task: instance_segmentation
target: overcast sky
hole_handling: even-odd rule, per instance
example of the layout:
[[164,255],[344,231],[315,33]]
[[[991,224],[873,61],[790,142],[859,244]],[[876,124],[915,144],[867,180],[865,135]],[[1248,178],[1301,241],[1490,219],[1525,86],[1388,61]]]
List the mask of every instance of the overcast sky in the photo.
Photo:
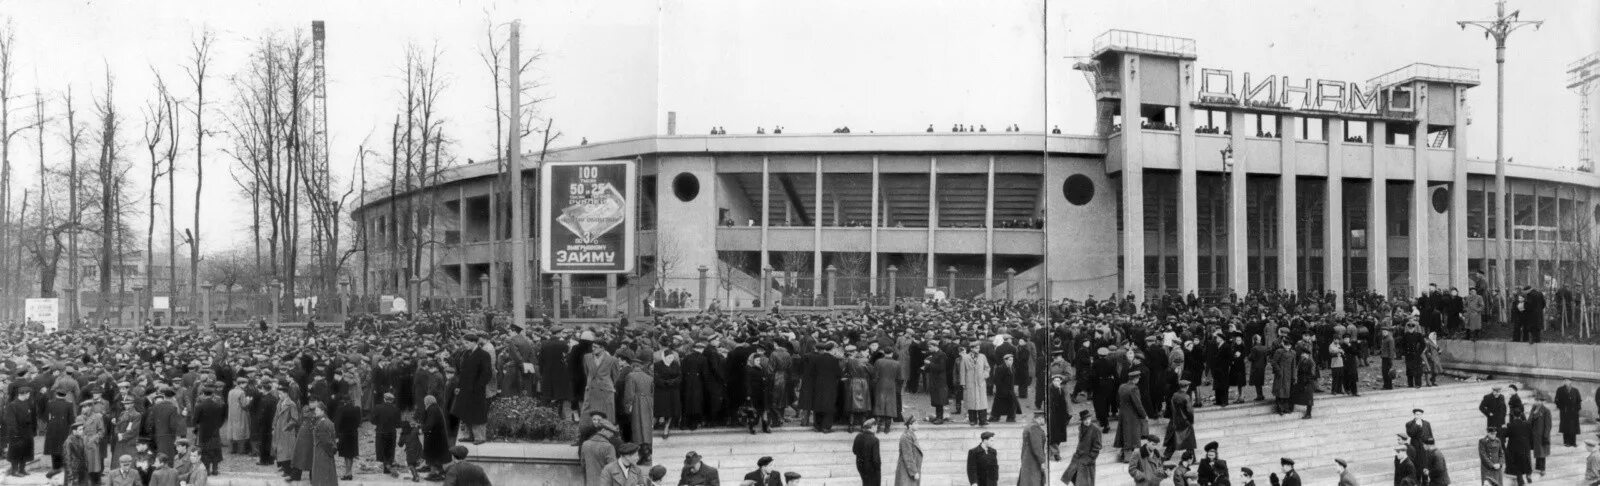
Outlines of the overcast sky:
[[[1458,29],[1453,21],[1491,17],[1492,1],[1402,2],[1383,0],[1291,2],[1257,0],[1081,1],[1010,1],[913,0],[784,2],[740,0],[541,0],[462,2],[391,0],[382,2],[158,0],[109,2],[0,0],[0,18],[8,18],[17,32],[17,89],[31,92],[38,85],[53,103],[70,84],[83,100],[100,89],[106,68],[118,78],[117,104],[131,117],[127,143],[138,146],[138,108],[153,96],[152,72],[161,72],[184,97],[193,93],[183,73],[190,38],[203,26],[219,32],[212,82],[208,83],[209,124],[219,127],[233,95],[226,78],[240,70],[251,44],[264,33],[308,28],[312,19],[326,20],[330,139],[334,171],[351,179],[360,145],[384,146],[398,104],[405,45],[438,46],[449,85],[441,97],[446,135],[457,140],[448,150],[461,160],[491,158],[493,130],[491,83],[479,57],[487,28],[522,19],[525,49],[545,52],[536,74],[550,100],[542,109],[571,144],[666,133],[665,112],[677,111],[680,133],[703,133],[715,125],[737,134],[782,124],[788,132],[825,132],[847,124],[853,131],[908,132],[965,122],[995,129],[1014,122],[1031,131],[1058,124],[1068,133],[1091,133],[1093,112],[1088,87],[1069,56],[1088,54],[1094,35],[1117,28],[1194,38],[1201,66],[1305,78],[1360,81],[1415,61],[1481,68],[1484,85],[1473,90],[1469,150],[1473,156],[1493,157],[1493,46],[1480,33]],[[1524,18],[1547,20],[1543,30],[1519,32],[1512,40],[1509,66],[1508,153],[1520,163],[1569,165],[1576,155],[1576,96],[1564,87],[1566,64],[1599,48],[1600,0],[1560,2],[1513,1],[1510,8],[1527,8]],[[202,210],[212,243],[248,244],[248,205],[222,170],[224,138],[208,139],[207,197]],[[37,158],[30,135],[12,154],[19,182],[33,184]],[[179,162],[179,186],[193,184],[193,152]],[[179,214],[193,208],[192,191],[179,190]],[[46,151],[55,156],[60,134],[49,134]],[[135,151],[136,173],[149,170]]]

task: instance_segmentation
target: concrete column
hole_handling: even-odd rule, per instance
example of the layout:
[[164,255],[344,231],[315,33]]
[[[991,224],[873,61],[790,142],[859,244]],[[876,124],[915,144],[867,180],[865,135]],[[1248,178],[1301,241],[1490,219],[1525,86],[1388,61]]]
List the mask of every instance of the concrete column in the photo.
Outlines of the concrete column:
[[483,308],[486,310],[490,309],[490,299],[488,291],[489,287],[489,278],[488,274],[481,274],[479,279],[480,285],[480,292]]
[[1431,283],[1435,283],[1431,271],[1430,258],[1432,246],[1429,220],[1432,213],[1431,196],[1429,181],[1427,150],[1425,140],[1427,123],[1428,89],[1427,84],[1418,82],[1414,86],[1417,94],[1417,122],[1411,134],[1413,161],[1411,213],[1409,247],[1409,270],[1413,295],[1425,288]]
[[813,297],[822,293],[822,265],[823,261],[822,244],[822,232],[824,225],[822,212],[824,188],[823,184],[822,159],[820,155],[815,157],[814,174],[814,202],[812,211],[814,227],[813,242],[813,259],[812,263],[813,279]]
[[1121,294],[1132,292],[1142,300],[1146,289],[1145,274],[1145,251],[1143,159],[1141,138],[1142,132],[1140,121],[1141,93],[1139,73],[1140,55],[1124,54],[1121,73],[1123,96],[1120,103],[1121,107],[1122,121],[1120,130],[1122,169],[1120,181],[1121,188],[1123,225],[1121,251],[1123,261]]
[[1342,162],[1342,151],[1344,147],[1344,134],[1343,123],[1335,119],[1324,119],[1325,137],[1327,144],[1327,183],[1325,213],[1325,276],[1324,280],[1326,289],[1335,292],[1337,296],[1334,306],[1336,312],[1343,312],[1345,308],[1345,285],[1344,281],[1345,247],[1344,212]]
[[1280,152],[1279,205],[1277,222],[1278,228],[1278,280],[1279,288],[1298,292],[1299,276],[1298,259],[1299,255],[1297,225],[1298,218],[1297,179],[1298,172],[1295,142],[1298,134],[1296,117],[1291,116],[1279,116],[1277,131],[1279,137],[1276,141]]
[[893,306],[893,302],[896,297],[897,283],[897,276],[898,268],[893,265],[887,266],[888,278],[887,286],[888,288],[888,297],[886,301],[889,305]]
[[1242,298],[1250,290],[1248,284],[1248,261],[1250,257],[1248,243],[1246,200],[1247,190],[1247,153],[1244,136],[1240,127],[1244,126],[1244,115],[1239,112],[1229,112],[1233,152],[1233,161],[1231,168],[1226,167],[1230,190],[1229,194],[1228,243],[1229,287]]
[[[551,274],[551,297],[552,301],[550,306],[552,319],[560,320],[562,316],[561,312],[562,306],[562,292],[561,287],[562,279],[561,274]],[[513,312],[525,312],[521,309],[514,309]]]
[[763,266],[761,269],[761,283],[762,287],[759,293],[759,297],[763,305],[768,306],[772,305],[770,298],[770,292],[772,275],[773,269],[769,266]]
[[826,267],[827,279],[827,285],[826,300],[827,306],[831,307],[835,305],[837,277],[837,268],[833,265],[829,265]]
[[[486,302],[491,306],[497,302],[493,285],[502,281],[498,277],[500,270],[502,256],[500,250],[503,246],[503,241],[500,236],[500,220],[498,208],[498,190],[493,190],[494,186],[492,182],[489,194],[489,241],[491,241],[491,256],[487,270],[487,275],[491,284],[484,289]],[[367,276],[363,276],[363,289],[364,293],[370,294],[370,289],[365,284]]]
[[949,266],[947,269],[947,298],[954,299],[956,298],[956,294],[955,290],[956,288],[957,268],[953,266]]
[[870,223],[869,232],[870,243],[869,254],[869,295],[876,295],[879,289],[878,274],[878,263],[879,255],[878,251],[879,225],[881,219],[879,215],[880,209],[880,197],[881,189],[880,182],[879,159],[877,155],[872,158],[872,174]]
[[1015,300],[1014,291],[1014,279],[1017,272],[1016,272],[1014,268],[1008,268],[1005,273],[1006,277],[1005,284],[1006,300]]
[[995,158],[991,155],[988,159],[986,189],[985,226],[985,252],[984,285],[983,298],[992,299],[993,276],[994,270],[994,223],[995,187],[996,180],[995,171]]
[[1466,107],[1466,87],[1457,86],[1453,91],[1454,98],[1455,116],[1452,122],[1452,148],[1453,172],[1451,192],[1449,243],[1450,259],[1450,284],[1462,291],[1463,295],[1469,290],[1471,283],[1468,266],[1467,207],[1468,178],[1467,173],[1467,138],[1464,133],[1467,126]]
[[[761,268],[765,269],[770,268],[771,264],[769,252],[769,242],[770,214],[769,210],[771,199],[770,182],[770,166],[768,157],[762,156],[761,208],[758,216],[761,223],[761,236],[759,262]],[[763,295],[763,301],[767,300]]]
[[617,309],[617,305],[618,281],[617,274],[605,274],[606,295],[608,308],[607,314]]
[[1195,150],[1196,139],[1194,129],[1197,125],[1191,104],[1195,93],[1193,76],[1194,62],[1190,60],[1179,60],[1179,70],[1178,105],[1175,110],[1177,117],[1176,123],[1179,140],[1179,153],[1178,238],[1180,246],[1180,292],[1184,294],[1198,290],[1199,283],[1198,268],[1198,218],[1197,211],[1198,199],[1196,166],[1198,154]]
[[928,250],[925,255],[926,281],[925,287],[937,287],[936,281],[935,258],[936,253],[935,249],[936,235],[939,227],[937,197],[936,199],[938,181],[937,162],[937,157],[930,157],[929,178],[927,245]]
[[1369,227],[1368,250],[1370,288],[1384,296],[1389,296],[1387,214],[1387,167],[1380,160],[1382,142],[1381,135],[1386,131],[1386,122],[1374,121],[1369,124],[1370,131],[1365,137],[1370,144],[1365,148],[1371,152],[1372,178],[1369,202]]
[[704,311],[707,307],[709,299],[707,298],[708,280],[708,275],[709,267],[702,265],[697,268],[698,272],[698,279],[697,308]]

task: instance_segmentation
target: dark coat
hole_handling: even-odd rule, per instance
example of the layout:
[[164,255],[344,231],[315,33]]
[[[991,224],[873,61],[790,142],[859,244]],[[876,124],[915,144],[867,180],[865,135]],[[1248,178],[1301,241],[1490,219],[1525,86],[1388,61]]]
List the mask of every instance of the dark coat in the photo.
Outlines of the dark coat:
[[843,370],[838,358],[825,353],[814,353],[808,360],[808,368],[805,381],[814,383],[812,394],[811,410],[815,411],[832,413],[837,410],[838,400],[839,383],[843,375]]
[[469,462],[460,461],[449,464],[444,472],[445,484],[457,486],[492,486],[491,482],[482,468]]
[[1507,412],[1505,403],[1501,397],[1493,393],[1485,395],[1480,402],[1479,411],[1486,417],[1487,423],[1487,427],[1499,427],[1503,425]]
[[1068,433],[1068,427],[1071,417],[1071,412],[1066,387],[1056,387],[1052,385],[1045,390],[1048,395],[1048,412],[1047,416],[1048,430],[1048,443],[1054,445],[1062,443],[1066,440]]
[[1012,415],[1021,413],[1021,409],[1017,394],[1016,386],[1017,382],[1014,368],[1006,365],[1002,364],[994,367],[991,376],[995,392],[993,398],[993,404],[990,408],[990,413],[995,416]]
[[21,462],[32,461],[34,454],[34,437],[37,433],[37,424],[35,408],[31,402],[13,401],[5,407],[4,414],[0,416],[0,432],[5,434],[5,441],[8,445],[7,452],[8,460]]
[[707,358],[703,354],[690,352],[684,355],[682,359],[682,412],[687,415],[696,416],[703,415],[711,411],[706,402],[706,386],[711,374]]
[[1313,395],[1314,387],[1317,376],[1314,363],[1310,355],[1301,355],[1296,358],[1297,368],[1293,398],[1294,404],[1309,406],[1313,404]]
[[950,385],[949,360],[948,356],[940,350],[935,349],[932,353],[928,354],[924,361],[922,372],[925,387],[930,399],[930,405],[937,407],[942,407],[948,405],[950,396]]
[[664,362],[658,361],[654,363],[654,384],[653,388],[654,400],[654,416],[658,418],[671,419],[675,420],[681,417],[683,412],[683,387],[684,381],[683,360],[675,358],[670,365]]
[[1556,391],[1554,403],[1559,412],[1559,427],[1558,431],[1564,434],[1577,434],[1580,428],[1579,416],[1582,406],[1581,395],[1575,387],[1563,386]]
[[52,398],[46,406],[44,416],[46,425],[43,449],[44,454],[54,455],[63,453],[62,447],[71,430],[71,425],[76,417],[76,407],[74,403],[64,399]]
[[855,466],[861,477],[863,486],[876,485],[880,484],[882,464],[880,440],[872,433],[863,430],[855,437],[852,448],[852,452],[855,458]]
[[1548,409],[1543,404],[1537,403],[1529,407],[1528,422],[1534,437],[1532,451],[1535,457],[1548,457],[1550,453],[1552,418]]
[[449,449],[450,445],[449,440],[447,422],[441,408],[437,404],[427,409],[424,414],[425,419],[422,425],[423,443],[423,458],[430,463],[443,463],[448,462],[450,456]]
[[981,445],[968,451],[966,469],[967,483],[982,486],[997,486],[999,478],[999,469],[996,450],[989,448],[985,448]]
[[550,339],[543,342],[539,349],[537,361],[541,384],[540,390],[542,398],[549,401],[561,400],[570,401],[574,399],[572,377],[567,371],[566,365],[568,349],[567,343],[559,339]]
[[464,423],[470,425],[486,424],[488,416],[487,387],[492,379],[492,369],[491,358],[487,352],[480,348],[474,348],[461,354],[457,368],[457,384],[451,409],[451,414],[457,417]]
[[1505,463],[1504,470],[1507,475],[1517,475],[1530,474],[1532,470],[1531,455],[1534,439],[1533,432],[1528,422],[1518,417],[1513,417],[1501,432],[1500,436],[1505,442]]
[[176,405],[169,401],[163,401],[152,406],[146,413],[144,427],[153,439],[155,443],[154,451],[172,456],[176,454],[175,440],[184,433],[183,417],[179,413]]
[[347,458],[359,457],[359,429],[362,422],[362,409],[350,404],[345,404],[339,408],[333,424],[337,441],[338,457]]

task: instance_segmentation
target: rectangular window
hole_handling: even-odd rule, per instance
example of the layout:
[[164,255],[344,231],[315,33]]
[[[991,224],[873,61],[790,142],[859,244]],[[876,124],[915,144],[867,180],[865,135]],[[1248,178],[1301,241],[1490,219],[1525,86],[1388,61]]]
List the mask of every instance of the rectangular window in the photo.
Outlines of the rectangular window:
[[1350,143],[1369,143],[1370,135],[1368,122],[1364,121],[1348,120],[1344,120],[1345,136],[1345,142]]
[[1246,122],[1246,135],[1261,138],[1281,138],[1281,134],[1279,130],[1278,116],[1269,114],[1248,114],[1245,116]]
[[1326,141],[1326,135],[1323,118],[1305,117],[1299,119],[1298,123],[1299,127],[1299,137],[1301,140],[1322,141]]
[[1484,228],[1485,224],[1484,192],[1480,190],[1469,190],[1467,194],[1467,230],[1469,238],[1483,238],[1485,234]]
[[[1410,183],[1395,184],[1391,183],[1388,187],[1387,202],[1387,228],[1389,237],[1408,237],[1411,224],[1410,218],[1411,200],[1412,193]],[[1382,242],[1375,242],[1375,244],[1385,244]]]
[[1231,134],[1228,112],[1219,110],[1205,109],[1195,109],[1195,116],[1197,124],[1195,130],[1196,133],[1212,134]]

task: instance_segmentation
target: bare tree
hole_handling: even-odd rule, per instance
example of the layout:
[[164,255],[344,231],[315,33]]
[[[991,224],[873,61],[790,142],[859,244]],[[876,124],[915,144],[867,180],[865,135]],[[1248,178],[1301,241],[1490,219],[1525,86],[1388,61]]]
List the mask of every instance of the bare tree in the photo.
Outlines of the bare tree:
[[657,289],[666,292],[670,285],[672,276],[683,264],[685,252],[683,245],[676,236],[669,232],[657,232],[655,240],[655,255],[652,269],[655,275]]
[[210,62],[211,49],[216,39],[215,34],[208,28],[203,27],[197,38],[191,40],[191,53],[190,64],[186,69],[187,75],[194,86],[196,95],[192,113],[195,121],[195,173],[196,177],[192,226],[187,233],[190,247],[189,278],[189,300],[191,308],[199,302],[198,287],[201,235],[201,222],[200,207],[203,201],[204,175],[204,141],[208,134],[205,122],[205,83]]
[[[10,154],[14,138],[33,126],[32,124],[12,124],[13,107],[12,102],[20,97],[12,83],[15,75],[13,60],[15,45],[15,28],[9,20],[0,27],[0,245],[11,245],[17,235],[12,226],[10,203],[12,196],[11,179],[12,167]],[[16,316],[16,309],[10,303],[15,301],[14,296],[18,287],[15,270],[20,269],[19,258],[14,259],[10,251],[0,251],[0,274],[11,278],[0,279],[0,297],[5,298],[5,304],[0,306],[0,315]]]
[[168,138],[177,131],[175,115],[177,101],[173,98],[161,76],[156,74],[157,98],[149,103],[144,111],[144,140],[150,159],[149,199],[148,203],[150,217],[147,226],[145,252],[145,294],[142,298],[146,320],[154,315],[153,299],[156,285],[154,266],[154,234],[156,222],[157,189],[162,178],[172,176],[172,161],[178,149],[176,137]]
[[[99,240],[98,271],[99,301],[96,308],[102,317],[115,306],[118,326],[122,323],[121,309],[124,302],[120,296],[126,287],[126,272],[120,270],[126,239],[132,233],[127,230],[124,217],[131,204],[126,204],[123,182],[127,179],[130,168],[122,157],[119,136],[122,120],[114,101],[115,80],[107,69],[103,98],[95,100],[96,118],[99,125],[96,137],[99,144],[99,158],[89,175],[89,182],[99,189],[91,194],[94,200],[84,202],[98,209],[93,216],[98,222],[96,236]],[[119,290],[116,298],[112,296],[113,265],[118,267],[116,274]]]
[[[559,139],[560,133],[553,131],[553,120],[547,120],[542,129],[537,121],[541,119],[540,105],[552,98],[535,94],[544,84],[530,74],[534,65],[544,59],[544,51],[522,49],[521,54],[526,58],[516,67],[519,81],[520,129],[518,134],[509,134],[505,128],[510,111],[505,101],[509,92],[510,66],[507,52],[510,46],[509,31],[502,36],[500,26],[491,21],[487,22],[484,30],[486,43],[479,48],[480,58],[491,75],[493,86],[493,104],[490,110],[494,113],[496,133],[493,149],[496,155],[497,177],[494,182],[493,197],[498,203],[490,209],[494,226],[501,229],[491,238],[497,254],[502,240],[522,236],[525,229],[511,229],[510,179],[508,170],[510,157],[521,155],[508,153],[508,137],[524,137],[533,133],[542,133],[543,142],[541,161],[550,144]],[[498,282],[501,271],[498,265],[491,263],[491,279]],[[533,292],[537,295],[542,293],[542,279],[533,278]],[[536,199],[532,204],[536,213],[538,204]]]

